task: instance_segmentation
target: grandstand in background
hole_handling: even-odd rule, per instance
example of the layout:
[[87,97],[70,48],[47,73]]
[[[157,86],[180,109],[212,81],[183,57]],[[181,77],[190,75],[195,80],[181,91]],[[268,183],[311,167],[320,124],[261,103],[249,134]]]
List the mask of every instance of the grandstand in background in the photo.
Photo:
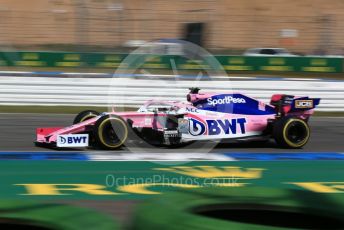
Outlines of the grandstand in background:
[[344,54],[344,29],[344,1],[338,0],[325,1],[321,0],[192,0],[92,0],[32,0],[28,1],[14,0],[0,0],[0,45],[7,46],[22,46],[28,48],[36,49],[43,45],[59,45],[63,44],[120,47],[128,41],[146,41],[163,38],[189,38],[199,40],[206,48],[226,52],[242,52],[245,48],[258,47],[286,47],[293,51],[308,54]]

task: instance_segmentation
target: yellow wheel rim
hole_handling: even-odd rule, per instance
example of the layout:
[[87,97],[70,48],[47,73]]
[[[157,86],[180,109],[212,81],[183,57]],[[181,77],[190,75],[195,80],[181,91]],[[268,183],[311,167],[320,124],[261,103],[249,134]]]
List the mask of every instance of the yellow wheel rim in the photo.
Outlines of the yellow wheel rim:
[[79,121],[82,122],[89,119],[97,116],[98,115],[90,114],[85,116]]
[[[283,137],[285,142],[290,146],[296,148],[303,146],[308,140],[310,136],[310,131],[308,126],[306,122],[300,119],[290,119],[285,125],[283,129]],[[293,121],[297,121],[303,124],[306,129],[307,134],[305,138],[299,143],[297,143],[297,144],[290,141],[287,136],[287,130],[290,123],[295,122]]]
[[[99,125],[98,130],[98,135],[99,139],[102,143],[105,146],[111,148],[116,148],[121,146],[126,140],[128,136],[128,130],[125,122],[122,120],[118,118],[108,118],[104,120],[103,120],[101,124]],[[111,120],[115,120],[120,122],[123,126],[124,128],[125,126],[124,138],[120,139],[119,137],[119,143],[114,145],[110,145],[105,142],[104,137],[102,131],[106,122],[111,122]]]

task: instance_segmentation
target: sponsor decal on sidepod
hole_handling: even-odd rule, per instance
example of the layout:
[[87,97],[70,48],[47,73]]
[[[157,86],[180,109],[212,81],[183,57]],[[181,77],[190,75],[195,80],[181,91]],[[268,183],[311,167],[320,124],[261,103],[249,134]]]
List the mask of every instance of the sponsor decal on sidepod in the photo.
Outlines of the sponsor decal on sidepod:
[[207,99],[208,104],[212,106],[216,106],[218,104],[224,104],[235,103],[233,104],[242,103],[246,103],[246,100],[243,98],[237,98],[230,96],[225,96],[227,97],[215,99],[211,98],[211,97]]
[[194,136],[203,135],[206,131],[206,126],[202,121],[192,118],[190,119],[189,120],[189,133]]
[[192,118],[189,121],[189,131],[191,135],[195,136],[202,135],[206,133],[206,130],[208,130],[208,135],[220,135],[221,133],[228,134],[236,134],[239,132],[243,134],[247,133],[246,132],[246,118],[228,119],[206,120],[206,124],[196,119]]

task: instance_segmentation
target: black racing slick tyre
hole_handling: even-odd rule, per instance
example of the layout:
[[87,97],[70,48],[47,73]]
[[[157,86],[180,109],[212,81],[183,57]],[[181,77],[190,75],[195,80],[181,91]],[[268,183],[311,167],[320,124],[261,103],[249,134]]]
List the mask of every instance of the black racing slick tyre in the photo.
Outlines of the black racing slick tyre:
[[100,148],[110,150],[114,150],[118,149],[124,145],[128,139],[129,133],[129,129],[128,124],[120,117],[111,115],[107,115],[102,117],[98,120],[97,121],[94,126],[94,136],[96,143]]
[[284,117],[280,119],[279,119],[274,123],[273,132],[273,136],[275,140],[278,145],[284,148],[300,148],[304,146],[308,141],[310,136],[310,129],[307,123],[303,120],[298,118],[288,117]]
[[87,120],[95,117],[99,115],[100,113],[96,111],[92,110],[87,110],[80,112],[75,118],[73,122],[73,124],[76,124]]
[[341,229],[344,225],[343,215],[344,213],[344,201],[342,196],[331,194],[331,195],[299,190],[267,188],[261,187],[213,187],[209,188],[199,188],[172,192],[146,201],[139,206],[134,215],[131,228],[136,230],[159,229],[169,230],[190,229],[207,230],[228,229],[239,230],[248,229],[252,230],[269,229]]

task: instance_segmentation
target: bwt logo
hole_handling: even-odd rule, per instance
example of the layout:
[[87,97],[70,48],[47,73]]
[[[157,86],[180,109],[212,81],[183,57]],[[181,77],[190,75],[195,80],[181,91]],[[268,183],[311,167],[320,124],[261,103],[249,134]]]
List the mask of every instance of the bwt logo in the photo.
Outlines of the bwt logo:
[[67,142],[67,138],[60,136],[59,137],[59,141],[61,144],[65,144]]
[[208,104],[212,106],[216,106],[218,104],[227,104],[234,103],[232,104],[242,103],[246,103],[246,100],[243,98],[237,98],[230,96],[225,96],[227,97],[215,99],[211,98],[211,97],[207,99]]
[[222,133],[227,134],[237,134],[238,130],[239,127],[240,131],[240,133],[245,134],[246,132],[245,123],[246,125],[246,119],[244,118],[239,118],[238,119],[234,119],[214,120],[208,120],[206,121],[207,123],[209,135],[218,135]]
[[203,135],[205,133],[206,129],[206,125],[202,122],[193,118],[192,117],[189,121],[189,130],[190,134],[194,136]]
[[59,139],[60,137],[60,143],[62,144],[66,144],[66,143],[70,144],[75,143],[86,143],[87,137],[85,136],[74,136],[64,137],[60,136]]
[[206,130],[208,130],[208,135],[219,135],[223,133],[226,134],[235,134],[239,133],[244,134],[246,133],[246,124],[247,122],[245,118],[231,119],[226,119],[220,120],[222,119],[212,120],[206,120],[206,124],[200,121],[193,118],[192,117],[189,121],[189,131],[191,135],[195,136],[202,135],[206,133]]
[[70,134],[66,135],[59,135],[57,138],[57,146],[60,147],[83,147],[88,146],[88,134]]

